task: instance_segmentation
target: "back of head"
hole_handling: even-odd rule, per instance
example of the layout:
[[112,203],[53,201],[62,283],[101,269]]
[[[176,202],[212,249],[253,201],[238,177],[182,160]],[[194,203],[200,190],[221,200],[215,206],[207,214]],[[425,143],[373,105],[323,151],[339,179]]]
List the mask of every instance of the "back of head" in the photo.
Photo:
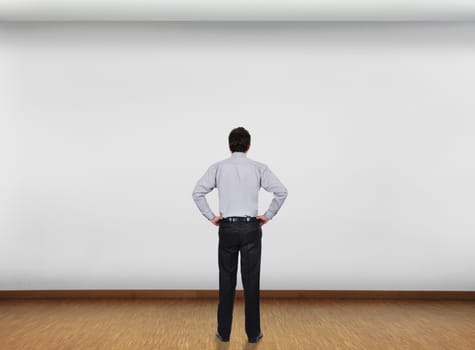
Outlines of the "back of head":
[[250,146],[251,136],[249,132],[243,127],[239,127],[232,129],[228,137],[229,145],[231,152],[247,152]]

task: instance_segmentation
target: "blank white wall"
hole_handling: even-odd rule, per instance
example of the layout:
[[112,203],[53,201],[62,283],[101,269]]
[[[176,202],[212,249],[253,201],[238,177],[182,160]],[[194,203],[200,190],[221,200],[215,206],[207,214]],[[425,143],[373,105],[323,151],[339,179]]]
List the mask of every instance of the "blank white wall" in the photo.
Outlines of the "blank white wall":
[[[261,289],[380,289],[475,290],[475,226],[473,215],[475,192],[474,131],[475,23],[170,23],[0,23],[0,289],[43,289],[160,288],[211,289],[218,288],[217,229],[200,214],[190,196],[195,183],[211,163],[229,156],[226,139],[231,128],[244,125],[253,135],[249,157],[267,163],[289,189],[288,199],[276,217],[263,228]],[[260,213],[268,207],[272,195],[261,189]],[[207,196],[212,209],[218,214],[217,190]]]
[[116,21],[173,20],[200,20],[212,21],[245,20],[287,20],[291,21],[314,20],[433,20],[475,20],[475,3],[471,0],[419,0],[415,1],[399,0],[244,0],[237,1],[229,0],[96,0],[40,0],[0,0],[0,20],[36,20],[59,21],[82,20]]

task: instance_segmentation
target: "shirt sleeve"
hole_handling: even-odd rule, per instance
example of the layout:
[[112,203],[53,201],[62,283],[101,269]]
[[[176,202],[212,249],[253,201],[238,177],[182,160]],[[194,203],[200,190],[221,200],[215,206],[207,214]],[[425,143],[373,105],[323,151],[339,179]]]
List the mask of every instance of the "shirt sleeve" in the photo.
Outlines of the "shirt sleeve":
[[281,182],[274,173],[270,169],[266,164],[261,177],[261,187],[268,192],[273,192],[274,196],[267,211],[263,214],[269,219],[272,219],[277,213],[283,204],[288,194],[288,190]]
[[216,176],[217,164],[214,164],[209,167],[205,173],[197,182],[194,188],[192,193],[192,197],[195,203],[203,216],[210,220],[214,218],[215,216],[211,209],[205,196],[205,195],[213,190],[216,186]]

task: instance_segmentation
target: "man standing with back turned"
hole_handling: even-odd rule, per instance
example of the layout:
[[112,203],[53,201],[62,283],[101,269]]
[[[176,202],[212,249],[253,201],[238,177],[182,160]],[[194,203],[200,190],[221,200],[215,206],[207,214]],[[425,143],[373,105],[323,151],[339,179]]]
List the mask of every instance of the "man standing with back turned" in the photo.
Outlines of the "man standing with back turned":
[[[219,276],[219,302],[217,312],[217,324],[216,337],[222,341],[229,341],[231,330],[239,251],[241,258],[241,274],[244,291],[245,307],[245,328],[249,343],[255,343],[263,336],[260,325],[260,313],[259,304],[262,226],[276,215],[286,198],[288,193],[287,189],[273,173],[266,164],[248,158],[246,154],[250,147],[251,136],[245,128],[237,127],[231,131],[228,138],[229,142],[229,148],[232,153],[230,157],[212,164],[198,181],[193,191],[192,197],[201,213],[205,217],[213,224],[219,227],[218,231],[219,241],[218,254]],[[261,187],[275,195],[269,207],[263,215],[258,215],[258,194]],[[205,195],[214,189],[218,187],[220,216],[215,216],[208,204]]]

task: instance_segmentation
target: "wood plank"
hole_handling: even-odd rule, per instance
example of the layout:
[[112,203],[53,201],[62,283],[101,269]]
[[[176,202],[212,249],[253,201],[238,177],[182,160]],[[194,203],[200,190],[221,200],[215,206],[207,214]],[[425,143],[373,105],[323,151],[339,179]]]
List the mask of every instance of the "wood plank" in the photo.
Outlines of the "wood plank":
[[0,350],[62,350],[66,349],[83,350],[99,349],[128,350],[206,350],[211,349],[236,350],[249,349],[272,350],[337,350],[398,350],[402,349],[427,350],[475,350],[475,301],[391,300],[345,300],[301,299],[263,299],[261,303],[261,328],[264,336],[258,344],[248,344],[244,324],[244,306],[242,298],[235,301],[231,338],[229,343],[219,342],[215,337],[217,300],[207,299],[67,299],[45,300],[0,300]]
[[[410,299],[423,300],[475,300],[475,291],[449,291],[415,290],[394,291],[382,290],[261,290],[260,294],[261,298],[278,298],[301,299],[309,298],[316,299],[372,299],[395,300],[406,300]],[[219,290],[166,289],[153,289],[137,290],[133,289],[129,290],[125,289],[93,289],[89,290],[4,290],[0,291],[0,299],[43,299],[72,298],[166,298],[217,299]],[[243,290],[239,288],[236,292],[236,298],[243,298]]]

